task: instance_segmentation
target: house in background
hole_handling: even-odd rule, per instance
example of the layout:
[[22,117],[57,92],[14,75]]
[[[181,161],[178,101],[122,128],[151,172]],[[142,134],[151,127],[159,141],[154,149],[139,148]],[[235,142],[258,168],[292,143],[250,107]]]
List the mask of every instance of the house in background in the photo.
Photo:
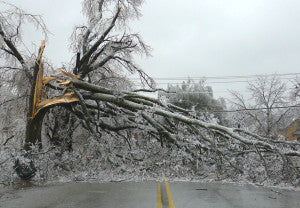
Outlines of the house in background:
[[289,140],[292,141],[296,140],[300,142],[300,118],[298,119],[293,122],[287,127],[284,129],[278,131],[278,135],[279,134],[285,137]]

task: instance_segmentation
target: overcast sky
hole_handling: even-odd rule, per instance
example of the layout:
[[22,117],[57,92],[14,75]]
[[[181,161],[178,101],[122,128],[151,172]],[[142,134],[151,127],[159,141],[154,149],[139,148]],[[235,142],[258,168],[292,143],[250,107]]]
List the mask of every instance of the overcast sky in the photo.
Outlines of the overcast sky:
[[[194,77],[227,76],[282,73],[298,73],[300,61],[300,0],[294,0],[175,0],[147,0],[142,9],[143,17],[133,23],[133,31],[140,32],[146,42],[153,48],[152,57],[137,60],[144,70],[154,77]],[[82,23],[81,0],[12,0],[10,1],[32,13],[42,14],[49,29],[52,33],[49,37],[49,42],[46,48],[47,55],[57,67],[63,62],[68,62],[72,54],[68,51],[68,39],[75,24]],[[227,84],[222,86],[214,86],[217,90],[234,88],[234,84]]]

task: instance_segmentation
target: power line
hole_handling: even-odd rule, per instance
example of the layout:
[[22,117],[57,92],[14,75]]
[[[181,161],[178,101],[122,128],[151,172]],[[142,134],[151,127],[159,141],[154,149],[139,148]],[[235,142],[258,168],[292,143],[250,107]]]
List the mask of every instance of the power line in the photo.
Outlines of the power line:
[[202,79],[206,79],[204,80],[211,79],[233,79],[250,78],[264,77],[273,76],[279,77],[284,76],[291,76],[300,75],[300,73],[285,73],[283,74],[268,74],[262,75],[264,74],[258,75],[251,75],[233,76],[213,76],[205,77],[207,76],[197,77],[153,77],[154,80],[187,80]]
[[[247,108],[243,109],[231,110],[223,110],[217,111],[219,110],[213,111],[202,111],[205,112],[217,112],[215,113],[220,112],[235,112],[250,111],[262,110],[266,110],[269,108],[263,107],[261,108]],[[300,107],[300,105],[292,105],[290,106],[283,106],[273,107],[270,109],[281,109],[292,108],[296,108]]]
[[[247,83],[251,81],[254,81],[252,80],[236,80],[232,81],[209,81],[205,83],[208,84],[225,84],[229,83],[227,84],[236,83]],[[173,84],[184,84],[181,82],[156,82],[156,84],[160,85],[164,85],[168,84],[172,85]],[[290,78],[281,78],[283,81],[283,79],[286,80],[290,80]],[[194,80],[193,78],[192,80]]]
[[[254,81],[256,77],[261,77],[275,76],[282,80],[290,80],[296,77],[285,77],[288,76],[294,76],[298,77],[299,74],[300,76],[300,73],[287,73],[283,74],[276,74],[260,75],[256,75],[236,76],[224,76],[204,77],[172,77],[158,78],[153,78],[157,85],[166,85],[171,84],[175,85],[184,84],[181,82],[177,82],[180,81],[186,81],[190,80],[194,81],[203,80],[207,81],[204,83],[209,84],[221,84],[242,83],[247,83],[251,81]],[[139,84],[139,82],[135,81],[139,78],[131,78],[132,82],[136,84]],[[226,80],[224,81],[209,81],[214,79],[221,80]],[[246,80],[236,80],[238,79],[248,79]],[[171,82],[173,81],[178,81],[176,82]],[[166,82],[163,81],[168,81]]]

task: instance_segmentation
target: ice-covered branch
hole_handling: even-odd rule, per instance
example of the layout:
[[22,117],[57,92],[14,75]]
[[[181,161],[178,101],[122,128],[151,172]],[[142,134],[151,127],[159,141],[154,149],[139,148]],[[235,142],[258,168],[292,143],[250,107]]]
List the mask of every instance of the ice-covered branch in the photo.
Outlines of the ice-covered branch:
[[[300,152],[291,150],[285,150],[276,145],[282,143],[277,143],[271,140],[240,129],[231,128],[216,124],[206,122],[181,114],[182,110],[175,112],[176,108],[170,108],[166,105],[161,104],[159,100],[141,95],[137,93],[125,91],[117,91],[98,86],[78,80],[71,80],[71,83],[80,90],[85,90],[81,92],[83,99],[99,101],[113,104],[121,108],[134,112],[141,112],[141,116],[151,124],[158,132],[162,133],[179,148],[179,146],[175,137],[171,135],[169,131],[156,120],[148,115],[150,114],[159,116],[182,122],[186,125],[191,126],[196,126],[211,131],[217,131],[222,133],[225,139],[231,138],[245,145],[263,148],[271,152],[276,152],[283,155],[290,156],[300,156]],[[285,142],[288,144],[293,145],[293,143]],[[243,137],[240,132],[245,133]]]

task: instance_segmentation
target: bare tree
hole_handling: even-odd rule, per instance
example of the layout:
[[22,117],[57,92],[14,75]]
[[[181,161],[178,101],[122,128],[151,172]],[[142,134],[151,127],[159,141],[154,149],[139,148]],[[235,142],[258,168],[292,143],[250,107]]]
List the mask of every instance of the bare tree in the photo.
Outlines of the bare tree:
[[207,119],[213,114],[219,121],[219,123],[224,124],[225,122],[224,116],[220,112],[226,108],[226,105],[224,101],[222,102],[214,98],[213,94],[213,90],[211,86],[207,86],[204,79],[196,83],[192,78],[186,81],[188,82],[184,82],[180,85],[168,85],[167,92],[159,92],[157,96],[166,98],[168,102],[180,107],[194,112],[195,116],[199,117],[203,117]]
[[[138,33],[127,33],[128,19],[133,18],[138,18],[140,15],[139,9],[143,1],[140,0],[136,1],[132,0],[122,1],[116,0],[108,1],[100,0],[96,1],[86,0],[83,3],[83,13],[87,16],[88,20],[87,25],[74,27],[75,29],[72,36],[74,40],[72,46],[73,49],[77,54],[78,61],[74,70],[75,74],[79,74],[81,78],[88,77],[90,82],[100,84],[98,80],[111,76],[121,70],[126,70],[132,73],[138,73],[141,77],[144,83],[149,86],[153,86],[153,80],[149,77],[134,63],[133,58],[135,54],[141,54],[150,55],[149,53],[150,47],[146,45]],[[112,15],[106,15],[109,11]]]
[[[3,9],[0,14],[0,72],[1,84],[0,88],[1,92],[1,96],[0,107],[5,108],[2,112],[8,111],[10,113],[4,116],[6,122],[5,127],[13,128],[17,126],[24,126],[23,122],[27,120],[27,126],[29,130],[31,126],[30,118],[32,114],[33,102],[33,96],[36,78],[39,66],[39,62],[35,56],[27,51],[22,38],[22,34],[23,28],[26,22],[30,22],[39,30],[44,34],[45,40],[47,37],[47,29],[41,17],[42,16],[29,14],[14,5],[1,1],[1,4]],[[25,110],[27,114],[24,119],[24,115]],[[15,121],[19,121],[16,126]],[[28,136],[28,131],[24,131]]]
[[250,95],[248,99],[240,93],[232,91],[231,93],[233,97],[232,104],[243,116],[247,120],[246,125],[254,126],[255,131],[263,136],[267,137],[271,137],[276,136],[276,132],[290,117],[292,107],[286,107],[288,106],[292,106],[287,89],[285,82],[284,84],[276,75],[271,77],[263,76],[258,77],[255,81],[248,83],[248,92]]

